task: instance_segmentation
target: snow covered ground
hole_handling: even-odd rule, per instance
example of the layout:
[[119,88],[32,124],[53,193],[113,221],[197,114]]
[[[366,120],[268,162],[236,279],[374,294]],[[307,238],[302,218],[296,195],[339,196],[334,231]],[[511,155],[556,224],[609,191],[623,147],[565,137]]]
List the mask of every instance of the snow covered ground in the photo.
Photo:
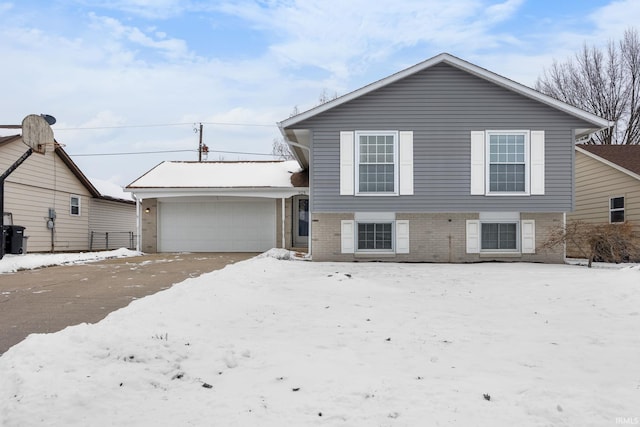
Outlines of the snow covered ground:
[[15,272],[21,270],[34,269],[49,266],[91,262],[109,258],[118,258],[142,255],[138,252],[122,248],[116,250],[93,252],[69,253],[37,254],[29,254],[19,255],[5,254],[0,261],[0,273]]
[[607,426],[640,423],[640,266],[600,270],[568,265],[484,263],[459,265],[368,263],[312,263],[259,257],[180,283],[170,289],[131,303],[97,324],[73,326],[54,334],[32,335],[0,357],[0,425],[5,426],[439,426]]

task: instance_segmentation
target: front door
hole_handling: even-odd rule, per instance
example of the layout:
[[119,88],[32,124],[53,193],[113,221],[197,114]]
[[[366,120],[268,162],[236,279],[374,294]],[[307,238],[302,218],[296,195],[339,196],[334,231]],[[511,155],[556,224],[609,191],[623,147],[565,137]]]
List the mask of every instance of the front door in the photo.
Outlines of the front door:
[[293,220],[293,243],[295,247],[308,247],[309,225],[309,200],[308,196],[295,196],[293,199],[294,222]]

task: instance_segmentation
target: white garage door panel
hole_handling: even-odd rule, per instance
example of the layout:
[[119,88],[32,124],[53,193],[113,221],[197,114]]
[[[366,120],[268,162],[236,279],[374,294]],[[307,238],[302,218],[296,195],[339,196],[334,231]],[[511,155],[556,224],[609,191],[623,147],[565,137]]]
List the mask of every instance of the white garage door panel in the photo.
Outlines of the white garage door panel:
[[263,200],[259,201],[233,202],[192,202],[184,203],[166,202],[160,204],[159,213],[159,250],[163,252],[183,251],[198,252],[258,252],[265,251],[275,246],[275,227],[276,221],[275,204],[273,200]]

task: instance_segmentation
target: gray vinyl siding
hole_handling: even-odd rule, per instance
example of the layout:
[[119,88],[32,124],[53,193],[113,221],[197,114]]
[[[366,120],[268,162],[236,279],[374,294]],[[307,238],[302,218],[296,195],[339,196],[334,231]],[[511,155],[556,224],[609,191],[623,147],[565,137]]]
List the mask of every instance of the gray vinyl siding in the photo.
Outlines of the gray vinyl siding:
[[[583,121],[550,107],[445,64],[439,64],[294,125],[296,129],[310,129],[312,133],[310,180],[313,212],[389,211],[402,212],[464,212],[497,211],[558,212],[571,211],[573,207],[573,129],[591,126]],[[414,132],[414,195],[390,197],[339,196],[339,132],[357,130],[405,130]],[[496,130],[545,130],[545,196],[470,196],[470,131]]]

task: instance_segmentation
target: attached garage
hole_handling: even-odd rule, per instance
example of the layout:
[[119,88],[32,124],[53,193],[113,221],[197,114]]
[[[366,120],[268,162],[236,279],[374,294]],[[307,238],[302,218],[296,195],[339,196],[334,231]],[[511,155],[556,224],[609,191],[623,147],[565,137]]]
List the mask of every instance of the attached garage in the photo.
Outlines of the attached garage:
[[274,199],[258,199],[244,198],[240,200],[212,200],[205,198],[194,201],[181,198],[177,199],[160,200],[158,204],[158,248],[160,252],[263,252],[276,246],[276,204]]
[[127,186],[124,190],[133,193],[137,207],[137,248],[144,252],[263,252],[273,248],[308,248],[308,176],[295,161],[192,162],[167,161],[160,164]]

